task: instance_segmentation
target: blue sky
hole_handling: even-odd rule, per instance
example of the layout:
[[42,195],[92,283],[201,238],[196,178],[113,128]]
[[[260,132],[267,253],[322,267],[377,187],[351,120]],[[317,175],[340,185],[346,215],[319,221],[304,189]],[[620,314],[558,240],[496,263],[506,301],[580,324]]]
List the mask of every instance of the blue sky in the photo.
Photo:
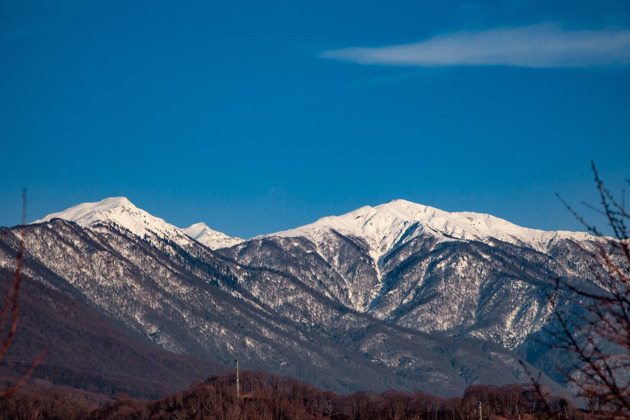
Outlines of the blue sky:
[[19,224],[21,188],[28,188],[29,221],[83,202],[121,195],[155,215],[182,227],[201,220],[229,234],[246,237],[302,225],[323,216],[402,198],[452,211],[467,210],[493,214],[524,226],[547,229],[580,229],[553,194],[560,193],[571,203],[596,202],[589,165],[593,158],[612,188],[619,191],[630,174],[630,7],[626,1],[378,2],[279,2],[45,1],[11,0],[0,3],[0,148],[5,166],[0,181],[0,225]]

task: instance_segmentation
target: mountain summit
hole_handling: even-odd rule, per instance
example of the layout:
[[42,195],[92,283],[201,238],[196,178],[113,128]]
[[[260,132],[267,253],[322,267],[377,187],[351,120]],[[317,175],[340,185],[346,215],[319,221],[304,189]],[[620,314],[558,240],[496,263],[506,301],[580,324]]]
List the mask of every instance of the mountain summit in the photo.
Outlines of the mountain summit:
[[47,222],[57,218],[74,222],[83,227],[91,228],[101,225],[105,225],[128,231],[142,238],[154,235],[161,239],[173,240],[177,243],[181,244],[186,242],[186,237],[180,229],[166,222],[162,219],[154,216],[143,210],[138,208],[125,197],[109,197],[98,202],[84,203],[69,208],[63,211],[50,214],[32,223]]
[[235,237],[231,237],[221,232],[211,229],[205,223],[201,222],[192,225],[187,228],[182,229],[183,232],[192,238],[214,250],[217,249],[228,247],[238,244],[244,241],[243,239]]
[[547,231],[525,228],[491,215],[471,212],[448,212],[432,207],[398,199],[374,207],[365,206],[343,215],[324,217],[311,224],[269,235],[284,237],[306,237],[319,243],[322,236],[332,230],[363,239],[370,246],[370,254],[376,262],[384,255],[422,234],[429,234],[443,241],[456,240],[468,240],[484,241],[495,239],[518,245],[526,245],[538,250],[545,250],[551,241],[557,238],[583,240],[588,238],[588,234],[577,232]]

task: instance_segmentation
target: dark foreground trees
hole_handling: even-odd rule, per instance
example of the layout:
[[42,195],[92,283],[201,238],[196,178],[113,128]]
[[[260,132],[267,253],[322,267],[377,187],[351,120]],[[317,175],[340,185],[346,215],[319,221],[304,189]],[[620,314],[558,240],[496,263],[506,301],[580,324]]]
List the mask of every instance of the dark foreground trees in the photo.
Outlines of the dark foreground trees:
[[140,401],[131,399],[124,395],[100,407],[76,391],[41,388],[35,391],[24,389],[7,398],[0,399],[0,419],[51,419],[56,418],[71,419],[173,419],[278,420],[285,419],[388,420],[416,419],[439,420],[443,419],[456,420],[479,419],[479,406],[484,419],[530,419],[546,417],[545,406],[552,407],[559,416],[576,419],[588,418],[563,399],[545,393],[543,402],[536,391],[516,385],[500,387],[479,385],[469,387],[461,398],[444,399],[430,396],[420,392],[410,393],[391,390],[379,394],[370,392],[359,392],[349,395],[340,395],[286,378],[262,372],[243,371],[240,378],[240,398],[236,397],[235,374],[228,374],[214,377],[185,391],[154,401]]

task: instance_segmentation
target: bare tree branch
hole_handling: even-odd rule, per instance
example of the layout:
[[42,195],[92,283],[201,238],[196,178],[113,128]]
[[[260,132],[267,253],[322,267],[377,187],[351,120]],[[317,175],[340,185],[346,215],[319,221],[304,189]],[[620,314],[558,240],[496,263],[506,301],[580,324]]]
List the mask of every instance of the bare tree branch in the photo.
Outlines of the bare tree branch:
[[590,163],[600,201],[598,206],[586,205],[605,217],[613,236],[606,236],[599,228],[589,223],[562,198],[558,196],[567,209],[596,239],[594,250],[586,249],[583,245],[573,242],[589,257],[588,268],[593,275],[592,279],[597,288],[582,284],[575,285],[561,279],[557,280],[551,304],[559,329],[550,335],[555,342],[552,346],[575,355],[578,363],[573,372],[563,371],[568,381],[576,386],[580,395],[590,399],[596,399],[603,408],[627,415],[630,414],[630,311],[630,242],[628,236],[628,226],[630,222],[630,215],[625,206],[625,190],[618,200],[606,187],[597,170],[595,163]]

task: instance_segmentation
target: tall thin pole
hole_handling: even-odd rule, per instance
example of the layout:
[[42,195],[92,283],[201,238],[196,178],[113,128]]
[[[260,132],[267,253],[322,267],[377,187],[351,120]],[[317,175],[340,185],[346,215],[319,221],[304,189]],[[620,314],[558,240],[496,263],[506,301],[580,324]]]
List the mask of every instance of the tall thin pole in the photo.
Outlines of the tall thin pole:
[[479,401],[479,420],[483,420],[482,405],[481,401]]
[[235,360],[236,366],[236,393],[237,399],[240,398],[240,394],[239,377],[239,364],[238,360]]

